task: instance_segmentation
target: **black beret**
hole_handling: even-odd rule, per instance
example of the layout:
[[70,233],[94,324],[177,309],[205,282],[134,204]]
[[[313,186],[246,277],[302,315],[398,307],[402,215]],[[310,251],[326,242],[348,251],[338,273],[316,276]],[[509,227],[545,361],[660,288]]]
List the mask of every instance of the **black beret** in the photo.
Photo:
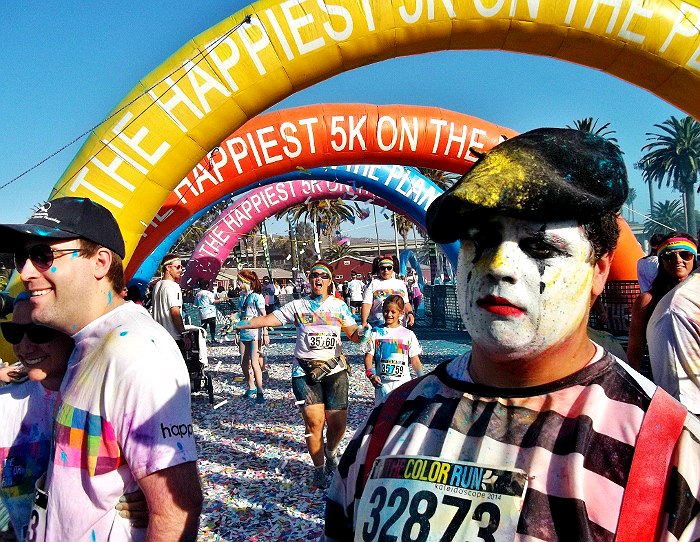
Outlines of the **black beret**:
[[574,129],[540,128],[522,134],[501,143],[483,155],[459,181],[433,202],[427,210],[426,225],[430,237],[437,242],[446,243],[458,240],[463,232],[460,225],[483,219],[485,214],[498,214],[531,220],[544,220],[548,221],[574,219],[584,224],[610,212],[618,212],[628,195],[627,173],[619,148],[609,141],[592,133]]

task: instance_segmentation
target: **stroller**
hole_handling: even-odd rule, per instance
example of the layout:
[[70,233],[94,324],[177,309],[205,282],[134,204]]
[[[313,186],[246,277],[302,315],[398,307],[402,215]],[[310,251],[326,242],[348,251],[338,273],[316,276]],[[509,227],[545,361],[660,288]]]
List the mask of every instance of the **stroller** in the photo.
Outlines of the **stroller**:
[[206,347],[206,332],[203,328],[192,325],[185,325],[186,330],[185,333],[190,337],[192,346],[189,350],[185,352],[185,361],[189,375],[191,388],[192,392],[198,392],[204,387],[208,395],[209,404],[214,404],[214,397],[212,377],[208,370],[208,359]]

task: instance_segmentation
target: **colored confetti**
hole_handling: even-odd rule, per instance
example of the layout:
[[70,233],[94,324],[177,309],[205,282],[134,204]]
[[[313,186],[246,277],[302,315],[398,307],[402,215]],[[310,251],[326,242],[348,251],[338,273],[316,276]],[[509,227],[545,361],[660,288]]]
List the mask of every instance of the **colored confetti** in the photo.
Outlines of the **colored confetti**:
[[[198,541],[214,542],[311,541],[320,538],[324,522],[325,492],[310,485],[313,467],[305,445],[306,430],[298,407],[304,403],[296,400],[291,390],[291,365],[295,339],[293,325],[271,331],[271,342],[265,351],[265,361],[269,376],[265,386],[265,403],[260,405],[245,397],[247,383],[241,372],[237,347],[231,342],[213,344],[208,351],[215,396],[215,407],[209,404],[206,390],[192,393],[193,421],[199,456],[198,465],[205,496]],[[374,391],[364,374],[360,345],[343,340],[343,348],[353,369],[350,379],[348,427],[339,449],[342,453],[354,432],[364,421],[374,403]],[[435,331],[415,329],[424,352],[421,359],[427,370],[469,348],[466,335],[459,332],[442,332],[438,335],[449,339],[434,339]]]

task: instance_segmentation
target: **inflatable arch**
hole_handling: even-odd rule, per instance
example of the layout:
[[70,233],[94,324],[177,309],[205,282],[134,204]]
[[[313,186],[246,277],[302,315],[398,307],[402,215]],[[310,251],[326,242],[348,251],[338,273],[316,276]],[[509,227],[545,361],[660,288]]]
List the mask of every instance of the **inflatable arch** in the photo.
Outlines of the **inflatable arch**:
[[[189,265],[185,278],[190,281],[199,277],[214,278],[237,241],[236,231],[252,222],[251,228],[265,218],[292,206],[302,203],[306,199],[326,199],[328,192],[337,196],[347,194],[349,198],[354,194],[369,196],[368,191],[393,204],[392,210],[408,217],[424,230],[427,207],[443,191],[416,170],[397,165],[354,165],[350,166],[316,168],[309,170],[293,172],[270,179],[266,188],[254,191],[244,202],[234,204],[221,215],[205,234],[193,252],[194,265]],[[442,248],[456,261],[458,244],[454,243]],[[323,196],[318,198],[312,198],[315,193]],[[309,179],[319,179],[324,182],[313,181]]]
[[447,49],[496,49],[547,56],[599,69],[648,90],[699,119],[700,105],[696,98],[700,84],[700,8],[694,2],[619,0],[613,3],[590,0],[563,2],[554,0],[447,2],[416,0],[412,2],[377,0],[261,0],[222,21],[193,39],[137,84],[86,142],[53,189],[50,196],[69,195],[90,197],[107,206],[115,214],[125,237],[128,258],[167,197],[205,155],[247,121],[293,93],[342,72],[385,59]]
[[477,159],[472,150],[488,150],[505,137],[512,137],[516,132],[471,116],[438,108],[401,105],[377,106],[362,104],[324,104],[289,109],[260,115],[224,140],[181,181],[148,225],[127,268],[127,276],[131,275],[166,236],[189,216],[228,195],[260,184],[269,178],[295,169],[340,164],[374,163],[381,164],[400,164],[431,167],[461,173],[467,171]]
[[400,212],[399,208],[361,189],[354,189],[350,186],[333,181],[317,180],[313,178],[282,182],[275,182],[251,191],[224,210],[205,233],[193,252],[182,281],[183,286],[193,287],[199,278],[210,280],[215,279],[223,264],[236,244],[256,226],[266,219],[294,206],[310,201],[339,198],[362,201],[373,201],[379,205],[383,205],[395,212]]
[[400,264],[400,274],[405,276],[407,269],[407,263],[410,263],[413,269],[416,270],[418,279],[418,284],[421,291],[422,292],[424,288],[424,280],[421,269],[420,264],[415,254],[412,250],[403,250],[400,254],[399,260]]

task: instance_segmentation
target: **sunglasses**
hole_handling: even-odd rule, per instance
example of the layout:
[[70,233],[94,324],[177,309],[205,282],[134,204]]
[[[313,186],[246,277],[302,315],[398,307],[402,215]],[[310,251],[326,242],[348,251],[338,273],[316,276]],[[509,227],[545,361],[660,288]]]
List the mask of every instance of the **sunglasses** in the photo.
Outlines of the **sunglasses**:
[[35,245],[27,249],[18,249],[14,254],[14,261],[17,271],[21,272],[28,259],[32,261],[33,265],[38,269],[44,270],[50,268],[56,258],[55,253],[74,253],[83,251],[84,249],[80,248],[54,249],[47,245]]
[[380,266],[379,269],[381,271],[389,271],[393,269],[393,266]]
[[170,264],[167,266],[173,267],[177,270],[179,270],[183,268],[184,267],[180,264],[174,265],[176,264]]
[[310,274],[310,278],[313,279],[319,278],[327,280],[331,278],[329,274],[325,273],[321,273],[313,272]]
[[695,255],[691,251],[683,250],[678,251],[672,251],[666,252],[661,256],[662,260],[669,262],[675,262],[678,256],[684,261],[690,261],[694,259]]
[[18,324],[11,322],[1,322],[0,328],[4,337],[8,343],[15,345],[19,344],[26,335],[30,342],[41,344],[47,343],[55,337],[56,333],[54,329],[32,323],[24,324]]

